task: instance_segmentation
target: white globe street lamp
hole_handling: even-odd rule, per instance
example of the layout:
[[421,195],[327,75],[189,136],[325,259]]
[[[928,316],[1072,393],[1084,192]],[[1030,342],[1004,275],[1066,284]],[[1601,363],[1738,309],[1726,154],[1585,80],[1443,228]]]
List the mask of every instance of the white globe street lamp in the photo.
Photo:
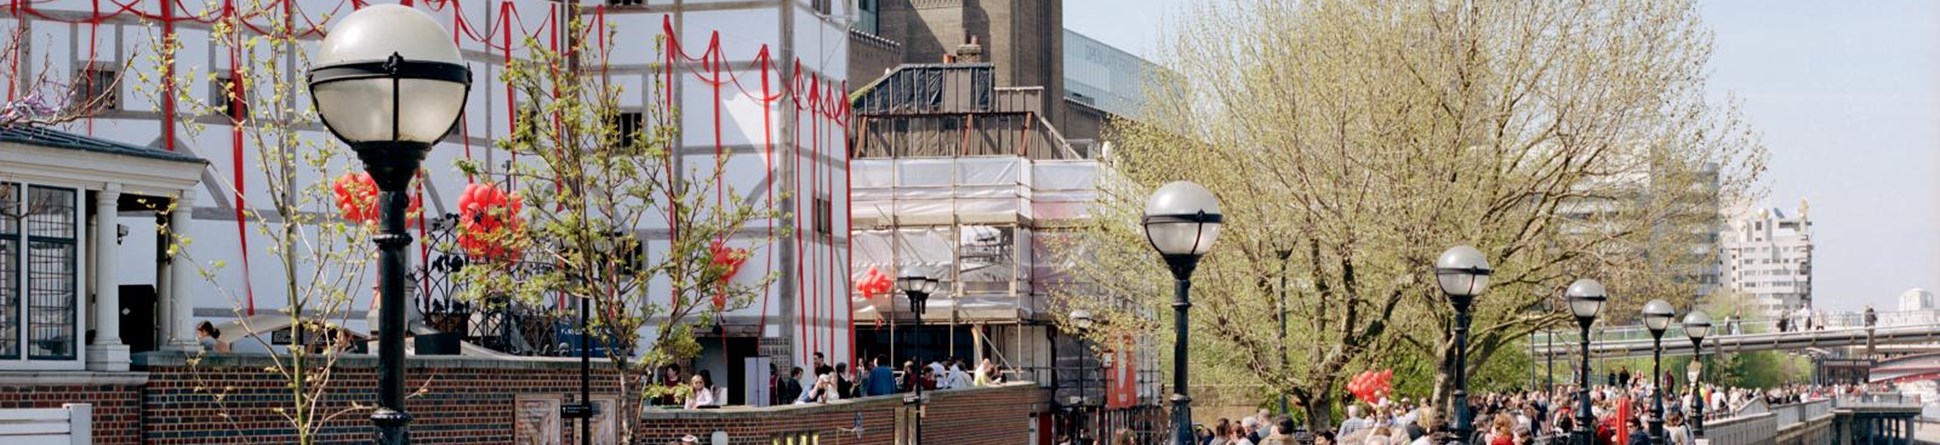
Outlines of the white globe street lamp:
[[373,240],[380,247],[379,290],[378,407],[370,416],[378,428],[378,443],[387,445],[408,444],[410,416],[404,410],[404,283],[407,259],[402,251],[413,241],[405,229],[406,189],[429,150],[453,127],[464,109],[472,78],[447,30],[426,14],[402,5],[376,5],[350,13],[329,30],[307,79],[314,108],[332,134],[352,147],[378,186],[380,232]]
[[[1704,340],[1708,335],[1712,326],[1712,319],[1706,312],[1694,309],[1683,318],[1683,327],[1687,336],[1693,344],[1693,353],[1692,366],[1701,369],[1702,345]],[[1702,438],[1704,434],[1703,425],[1703,408],[1704,404],[1701,396],[1699,380],[1701,373],[1693,373],[1691,385],[1691,391],[1693,397],[1691,427],[1694,437]]]
[[1565,290],[1566,301],[1580,328],[1580,345],[1582,354],[1579,369],[1579,381],[1578,396],[1580,403],[1577,413],[1577,424],[1572,434],[1574,443],[1589,444],[1593,437],[1592,426],[1596,420],[1592,415],[1589,395],[1590,379],[1589,375],[1590,329],[1608,296],[1602,283],[1592,279],[1578,279]]
[[1191,429],[1190,400],[1187,389],[1188,375],[1188,310],[1191,306],[1189,295],[1192,273],[1201,257],[1210,251],[1224,222],[1216,196],[1202,186],[1188,181],[1178,181],[1163,185],[1148,199],[1142,221],[1148,241],[1165,259],[1175,279],[1175,324],[1173,406],[1174,443],[1185,444],[1194,443]]
[[1451,429],[1456,438],[1450,443],[1465,444],[1473,434],[1473,418],[1468,401],[1466,367],[1466,343],[1471,321],[1471,307],[1474,298],[1487,288],[1492,271],[1485,255],[1479,250],[1470,246],[1458,246],[1449,249],[1440,255],[1436,263],[1435,273],[1440,288],[1449,299],[1456,312],[1454,339],[1455,359],[1453,373],[1453,385],[1454,425]]
[[1661,338],[1675,318],[1675,310],[1671,304],[1661,299],[1653,299],[1645,304],[1641,311],[1644,323],[1653,336],[1653,364],[1652,381],[1654,386],[1649,429],[1648,433],[1653,444],[1664,444],[1663,415],[1663,393],[1664,383],[1661,368]]

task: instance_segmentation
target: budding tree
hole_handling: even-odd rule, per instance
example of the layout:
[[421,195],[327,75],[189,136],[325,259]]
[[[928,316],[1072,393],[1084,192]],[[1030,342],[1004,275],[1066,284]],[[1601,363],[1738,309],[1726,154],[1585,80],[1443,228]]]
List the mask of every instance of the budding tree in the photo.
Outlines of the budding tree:
[[1704,70],[1711,40],[1693,2],[1406,1],[1226,2],[1198,7],[1172,37],[1168,63],[1192,82],[1152,85],[1144,115],[1116,122],[1118,148],[1108,162],[1121,179],[1107,183],[1086,238],[1065,252],[1084,255],[1076,275],[1096,291],[1063,293],[1061,301],[1128,318],[1120,325],[1153,328],[1172,303],[1163,268],[1135,224],[1148,192],[1167,180],[1192,180],[1207,186],[1223,200],[1225,232],[1196,275],[1193,305],[1193,368],[1233,370],[1296,400],[1315,429],[1329,422],[1347,376],[1409,357],[1433,357],[1432,373],[1397,378],[1432,379],[1434,400],[1448,400],[1454,309],[1435,283],[1436,256],[1451,246],[1470,245],[1482,250],[1494,267],[1493,285],[1476,300],[1467,366],[1474,371],[1533,330],[1567,321],[1558,311],[1532,311],[1577,277],[1600,278],[1612,291],[1604,316],[1622,323],[1651,297],[1689,304],[1702,268],[1712,263],[1719,202],[1746,197],[1763,166],[1763,148],[1731,107],[1706,103]]
[[[730,154],[719,154],[707,162],[681,161],[677,109],[650,105],[635,118],[622,112],[620,83],[603,76],[610,49],[576,40],[554,51],[536,41],[526,42],[530,57],[512,60],[502,79],[527,100],[511,136],[495,142],[497,149],[516,154],[518,160],[493,170],[470,160],[458,163],[461,171],[505,185],[519,204],[488,209],[480,218],[506,221],[490,229],[472,230],[474,263],[457,276],[469,282],[466,298],[508,297],[528,303],[589,300],[592,335],[607,345],[606,357],[619,375],[620,413],[637,413],[642,400],[674,389],[643,385],[645,375],[658,367],[699,354],[694,329],[710,327],[718,314],[747,306],[776,276],[737,276],[740,263],[750,256],[749,248],[783,235],[742,231],[751,221],[784,220],[786,215],[759,205],[721,181]],[[632,440],[638,416],[619,415],[621,440]],[[568,34],[578,36],[588,32],[576,13],[568,13]],[[668,239],[651,239],[649,226],[665,226]]]

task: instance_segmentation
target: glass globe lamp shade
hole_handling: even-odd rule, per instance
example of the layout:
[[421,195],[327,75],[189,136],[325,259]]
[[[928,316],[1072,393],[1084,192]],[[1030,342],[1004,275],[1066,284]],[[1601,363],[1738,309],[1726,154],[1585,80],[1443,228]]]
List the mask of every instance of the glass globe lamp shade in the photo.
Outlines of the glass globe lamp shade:
[[1176,181],[1160,187],[1147,201],[1142,222],[1149,242],[1161,254],[1169,256],[1202,256],[1208,252],[1218,237],[1223,221],[1217,198],[1203,186],[1187,181]]
[[1436,276],[1439,284],[1444,293],[1452,298],[1468,299],[1480,294],[1487,288],[1492,270],[1485,256],[1481,251],[1469,246],[1457,246],[1442,253],[1436,262]]
[[1701,341],[1708,336],[1712,325],[1712,319],[1707,313],[1701,310],[1693,310],[1684,317],[1683,322],[1683,327],[1687,336],[1694,341]]
[[1660,334],[1667,329],[1675,318],[1675,310],[1671,304],[1661,299],[1653,299],[1645,304],[1642,310],[1643,321],[1647,328],[1654,333]]
[[409,7],[387,4],[367,7],[347,15],[332,28],[322,42],[310,74],[310,93],[317,111],[324,123],[337,137],[349,143],[388,142],[436,143],[448,133],[463,111],[472,78],[447,30],[425,13]]
[[1594,279],[1579,279],[1574,282],[1566,289],[1565,296],[1569,307],[1573,315],[1580,320],[1587,320],[1594,319],[1598,314],[1603,304],[1607,299],[1607,294],[1603,285]]

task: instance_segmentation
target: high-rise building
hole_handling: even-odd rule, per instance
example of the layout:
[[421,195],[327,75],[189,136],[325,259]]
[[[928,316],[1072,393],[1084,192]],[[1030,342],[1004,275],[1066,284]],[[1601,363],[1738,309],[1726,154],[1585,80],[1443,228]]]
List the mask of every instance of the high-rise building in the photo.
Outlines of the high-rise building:
[[1742,212],[1731,220],[1723,238],[1723,278],[1727,289],[1751,297],[1754,304],[1768,315],[1778,315],[1785,311],[1812,307],[1811,276],[1813,247],[1811,224],[1806,203],[1802,201],[1795,215],[1788,215],[1779,208],[1760,208]]

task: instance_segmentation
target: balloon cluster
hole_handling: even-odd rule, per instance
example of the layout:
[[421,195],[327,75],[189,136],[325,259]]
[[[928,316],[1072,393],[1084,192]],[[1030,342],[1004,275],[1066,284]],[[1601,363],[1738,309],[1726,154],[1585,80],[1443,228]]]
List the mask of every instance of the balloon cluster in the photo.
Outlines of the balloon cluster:
[[1377,403],[1383,398],[1392,392],[1391,378],[1393,374],[1391,369],[1377,372],[1372,370],[1364,372],[1352,378],[1346,386],[1349,392],[1363,402],[1371,404]]
[[711,242],[709,248],[711,256],[710,262],[712,266],[722,268],[722,272],[719,280],[724,283],[730,281],[737,274],[740,267],[750,256],[748,249],[728,246],[724,240],[717,239]]
[[[345,220],[368,224],[375,223],[381,211],[377,206],[378,189],[372,177],[366,172],[348,172],[332,181],[332,188],[335,201]],[[417,215],[421,214],[422,204],[421,195],[413,194],[410,199],[405,219],[408,226],[415,227],[418,223]]]
[[522,255],[514,248],[511,235],[521,230],[523,225],[518,216],[522,209],[522,198],[515,194],[508,194],[491,184],[472,184],[467,187],[458,200],[460,216],[460,231],[457,243],[471,255],[500,260],[515,261]]
[[891,289],[893,285],[893,280],[872,266],[860,279],[855,280],[855,285],[856,291],[866,297],[888,293]]

